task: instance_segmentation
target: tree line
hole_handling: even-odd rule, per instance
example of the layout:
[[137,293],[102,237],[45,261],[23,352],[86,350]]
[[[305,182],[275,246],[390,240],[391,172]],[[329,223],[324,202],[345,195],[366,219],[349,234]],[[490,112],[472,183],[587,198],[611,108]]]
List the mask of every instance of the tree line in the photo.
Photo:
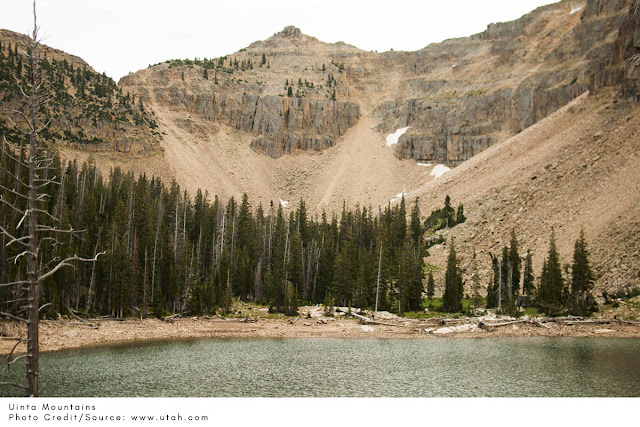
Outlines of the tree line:
[[[203,314],[229,311],[233,299],[266,304],[274,311],[293,314],[300,304],[329,303],[344,306],[372,307],[376,304],[377,276],[380,269],[379,308],[403,311],[421,310],[424,272],[424,242],[418,199],[408,215],[404,197],[399,203],[374,210],[369,207],[344,207],[340,213],[310,216],[303,200],[295,209],[289,210],[278,204],[252,206],[246,193],[239,201],[234,198],[224,201],[198,190],[193,198],[175,182],[165,185],[159,178],[136,177],[115,167],[105,180],[94,163],[65,163],[56,156],[47,173],[60,183],[51,188],[45,207],[52,216],[41,216],[43,223],[59,217],[59,227],[80,231],[64,237],[64,241],[42,253],[41,259],[63,259],[71,253],[81,257],[104,252],[95,263],[74,263],[74,268],[62,269],[42,284],[43,315],[53,317],[71,310],[89,315],[131,316],[164,315],[171,313]],[[5,202],[0,207],[0,218],[5,229],[20,229],[21,217],[7,205],[21,206],[22,201],[11,192],[27,171],[14,163],[8,155],[1,159],[4,172],[0,178]],[[10,261],[19,254],[3,240],[0,251],[0,283],[10,282],[26,277],[25,266]],[[0,288],[1,311],[14,312],[19,308],[14,288]]]

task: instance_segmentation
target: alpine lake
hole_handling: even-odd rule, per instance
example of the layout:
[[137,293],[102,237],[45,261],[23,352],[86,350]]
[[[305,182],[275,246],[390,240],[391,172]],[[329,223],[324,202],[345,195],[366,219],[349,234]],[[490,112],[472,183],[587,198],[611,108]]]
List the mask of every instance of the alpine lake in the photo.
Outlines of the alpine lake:
[[[535,338],[385,340],[365,339],[189,339],[150,341],[68,350],[40,354],[40,395],[62,397],[311,397],[605,397],[640,396],[640,340],[635,339]],[[21,365],[11,368],[10,376],[18,382],[24,379],[24,371]]]

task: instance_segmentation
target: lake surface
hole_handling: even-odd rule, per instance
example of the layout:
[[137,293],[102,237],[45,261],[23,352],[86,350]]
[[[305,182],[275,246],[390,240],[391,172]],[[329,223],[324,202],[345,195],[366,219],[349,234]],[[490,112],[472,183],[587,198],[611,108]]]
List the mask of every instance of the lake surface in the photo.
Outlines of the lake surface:
[[[285,340],[201,339],[158,341],[46,353],[41,356],[40,395],[45,396],[113,396],[304,397],[392,397],[591,396],[640,396],[640,340],[623,339],[537,338],[392,340],[289,339]],[[24,379],[22,365],[11,369],[18,380]]]

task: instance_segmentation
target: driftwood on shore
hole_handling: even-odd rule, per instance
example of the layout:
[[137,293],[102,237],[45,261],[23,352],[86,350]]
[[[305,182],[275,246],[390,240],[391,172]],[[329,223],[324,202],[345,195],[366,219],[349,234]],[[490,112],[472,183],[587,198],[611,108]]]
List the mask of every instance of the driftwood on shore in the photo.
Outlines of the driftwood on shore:
[[379,321],[375,320],[369,318],[355,313],[351,313],[352,316],[357,318],[359,319],[361,324],[367,324],[380,325],[398,327],[402,327],[405,325],[400,324],[396,324],[392,323]]
[[98,329],[100,325],[98,324],[100,323],[77,322],[70,322],[69,324],[72,326],[83,328],[96,329]]
[[482,321],[479,322],[478,325],[480,328],[487,329],[495,327],[498,327],[512,325],[522,323],[534,323],[529,320],[516,320],[514,321],[510,321],[498,323],[486,323]]
[[164,317],[160,320],[165,321],[169,321],[173,320],[173,319],[178,317],[182,317],[185,313],[177,313],[172,315]]

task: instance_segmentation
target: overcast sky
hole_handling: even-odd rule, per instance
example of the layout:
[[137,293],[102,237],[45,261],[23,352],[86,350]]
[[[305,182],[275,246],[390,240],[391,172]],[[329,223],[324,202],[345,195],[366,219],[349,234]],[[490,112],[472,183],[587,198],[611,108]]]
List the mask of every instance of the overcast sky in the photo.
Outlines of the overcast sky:
[[[365,50],[416,50],[448,38],[468,36],[483,31],[489,23],[513,20],[544,4],[555,3],[548,0],[389,0],[383,1],[317,0],[76,0],[38,0],[38,24],[46,44],[81,57],[97,70],[117,80],[123,75],[172,58],[216,57],[233,53],[257,40],[264,40],[288,25],[296,25],[306,34],[327,42],[343,41]],[[0,0],[0,27],[23,33],[29,32],[32,25],[31,0]]]

